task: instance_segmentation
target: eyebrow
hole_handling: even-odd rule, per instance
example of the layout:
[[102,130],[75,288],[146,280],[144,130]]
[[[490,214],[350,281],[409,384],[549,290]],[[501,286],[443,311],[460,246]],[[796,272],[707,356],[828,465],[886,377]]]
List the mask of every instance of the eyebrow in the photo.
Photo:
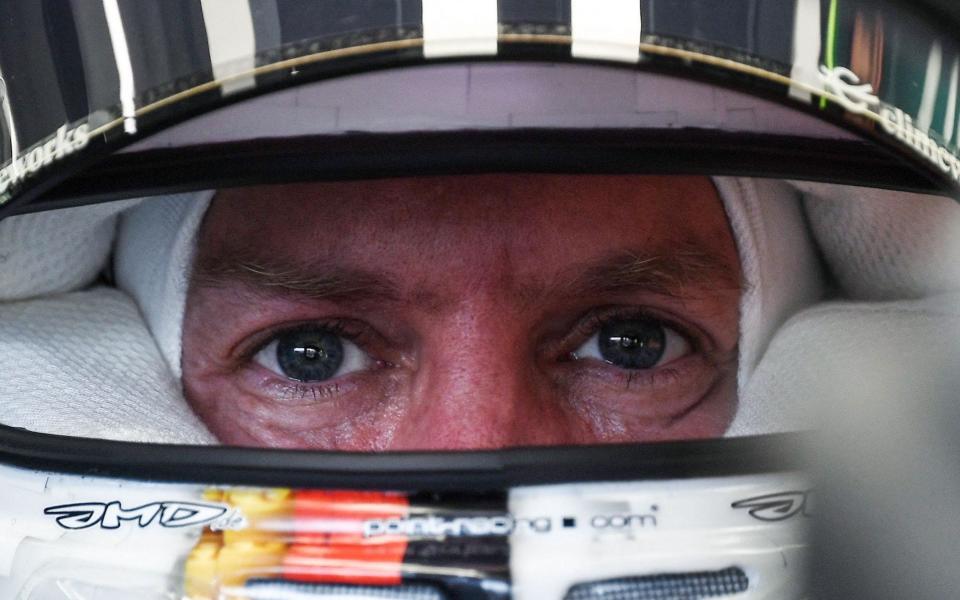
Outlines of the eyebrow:
[[[532,281],[521,285],[516,298],[518,302],[539,302],[548,297],[582,297],[619,294],[641,291],[671,297],[686,297],[714,290],[738,290],[743,286],[734,270],[718,256],[705,252],[694,246],[681,244],[655,252],[644,250],[625,250],[588,262],[569,266],[556,278],[558,282]],[[321,263],[300,264],[284,260],[257,258],[241,253],[228,256],[203,258],[193,267],[192,284],[204,287],[222,287],[240,282],[255,292],[287,294],[303,298],[343,303],[368,302],[399,302],[402,298],[401,287],[385,273]]]
[[201,259],[194,267],[191,283],[203,287],[222,287],[239,282],[256,291],[293,295],[305,298],[346,303],[361,301],[397,301],[400,297],[398,288],[386,274],[334,265],[307,265],[240,256]]
[[719,256],[703,251],[691,244],[681,244],[659,250],[655,252],[626,250],[585,264],[572,267],[565,289],[556,291],[572,296],[600,295],[643,291],[673,297],[682,297],[711,290],[740,290],[743,286],[737,271]]

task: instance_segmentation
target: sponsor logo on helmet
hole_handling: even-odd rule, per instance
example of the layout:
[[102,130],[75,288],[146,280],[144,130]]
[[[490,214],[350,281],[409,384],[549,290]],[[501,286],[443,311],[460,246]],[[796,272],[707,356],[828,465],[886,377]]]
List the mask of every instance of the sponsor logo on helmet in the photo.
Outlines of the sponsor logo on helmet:
[[59,505],[46,508],[43,513],[54,516],[58,525],[66,529],[74,530],[91,528],[98,526],[102,529],[119,529],[123,523],[131,523],[141,528],[153,525],[165,528],[177,528],[197,526],[209,526],[213,529],[242,529],[248,524],[238,510],[222,504],[176,501],[158,501],[130,508],[124,508],[119,500],[109,502],[89,502]]
[[862,83],[859,77],[848,68],[840,66],[832,68],[820,65],[820,77],[824,90],[832,95],[832,99],[850,113],[871,116],[879,121],[884,131],[920,154],[941,171],[960,183],[960,160],[945,146],[941,144],[927,132],[915,126],[912,118],[901,109],[883,103],[875,93],[872,84]]
[[824,89],[836,96],[836,100],[848,111],[858,114],[866,114],[872,112],[871,108],[879,105],[881,101],[874,93],[873,86],[868,83],[862,83],[858,76],[850,70],[844,67],[836,67],[831,69],[821,64],[819,71]]
[[436,515],[364,520],[363,527],[364,536],[369,538],[387,535],[414,537],[462,537],[503,536],[518,533],[542,534],[551,532],[554,528],[600,530],[627,530],[658,527],[657,516],[652,513],[639,513],[594,514],[582,519],[572,515],[555,518],[548,516],[526,517],[515,517],[511,515],[446,517]]
[[915,150],[944,173],[951,176],[954,180],[960,182],[960,160],[947,148],[939,143],[923,130],[914,126],[912,118],[901,109],[884,105],[880,110],[881,122],[884,130]]
[[546,532],[551,528],[549,519],[516,520],[509,515],[453,517],[432,516],[379,519],[373,519],[363,522],[363,532],[365,537],[375,537],[383,535],[398,535],[414,537],[453,537],[502,536],[509,535],[520,523],[534,531]]
[[749,515],[759,520],[769,522],[783,521],[799,515],[806,517],[812,516],[812,504],[811,499],[812,491],[793,491],[768,494],[732,502],[731,507],[735,509],[746,509]]
[[23,181],[43,168],[67,156],[84,148],[89,140],[89,127],[85,122],[69,130],[65,124],[58,128],[55,134],[46,141],[35,146],[30,150],[17,156],[5,167],[0,170],[0,204],[7,200],[3,196],[11,187],[15,187]]

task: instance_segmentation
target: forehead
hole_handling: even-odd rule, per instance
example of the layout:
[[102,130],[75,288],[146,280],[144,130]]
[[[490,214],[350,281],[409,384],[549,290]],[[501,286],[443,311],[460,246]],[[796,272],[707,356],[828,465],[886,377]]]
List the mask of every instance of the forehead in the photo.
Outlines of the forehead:
[[739,263],[723,207],[711,180],[701,177],[603,176],[511,174],[499,175],[427,177],[283,185],[228,189],[218,193],[201,229],[200,254],[204,260],[243,257],[293,261],[298,264],[339,262],[388,270],[476,269],[481,265],[534,273],[617,251],[641,250],[648,253],[688,246],[734,264]]

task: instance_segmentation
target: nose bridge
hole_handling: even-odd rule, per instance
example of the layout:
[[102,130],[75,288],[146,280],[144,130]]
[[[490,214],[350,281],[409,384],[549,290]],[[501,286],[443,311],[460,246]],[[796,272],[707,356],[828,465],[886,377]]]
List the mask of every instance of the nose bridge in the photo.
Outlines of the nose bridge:
[[492,323],[468,308],[445,331],[425,363],[419,388],[418,401],[436,442],[446,448],[467,447],[488,447],[509,444],[517,435],[512,426],[530,398],[524,398],[525,384],[523,340],[504,323]]
[[545,437],[556,437],[561,420],[544,414],[543,386],[536,384],[539,377],[534,362],[532,345],[516,321],[509,314],[490,306],[466,306],[441,324],[424,346],[412,393],[413,415],[396,441],[401,446],[428,449],[468,449],[495,448],[535,443]]

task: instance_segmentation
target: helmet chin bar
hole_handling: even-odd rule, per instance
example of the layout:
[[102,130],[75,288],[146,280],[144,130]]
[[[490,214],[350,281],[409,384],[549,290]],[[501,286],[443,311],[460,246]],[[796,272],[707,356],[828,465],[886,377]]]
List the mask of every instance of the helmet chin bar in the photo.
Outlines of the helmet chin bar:
[[[675,480],[520,486],[479,492],[429,493],[288,488],[241,488],[212,485],[140,484],[112,479],[26,471],[0,465],[0,483],[17,493],[17,502],[4,510],[18,525],[0,539],[4,572],[0,577],[0,593],[9,597],[24,590],[45,599],[60,599],[65,588],[72,598],[178,597],[189,598],[373,598],[475,600],[590,598],[616,591],[618,599],[703,598],[733,594],[745,600],[804,598],[806,532],[814,507],[809,481],[797,472]],[[29,485],[39,477],[44,485]]]
[[804,597],[807,531],[813,512],[811,483],[803,474],[803,436],[792,434],[717,440],[574,448],[530,448],[489,452],[354,454],[211,447],[153,446],[35,434],[3,427],[0,436],[0,485],[15,492],[16,501],[3,509],[18,525],[0,539],[7,575],[0,575],[0,595],[32,589],[56,599],[55,590],[73,589],[73,597],[143,597],[174,592],[183,598],[421,598],[496,600],[532,598],[587,598],[616,589],[625,598],[700,597],[734,593],[745,599]]

